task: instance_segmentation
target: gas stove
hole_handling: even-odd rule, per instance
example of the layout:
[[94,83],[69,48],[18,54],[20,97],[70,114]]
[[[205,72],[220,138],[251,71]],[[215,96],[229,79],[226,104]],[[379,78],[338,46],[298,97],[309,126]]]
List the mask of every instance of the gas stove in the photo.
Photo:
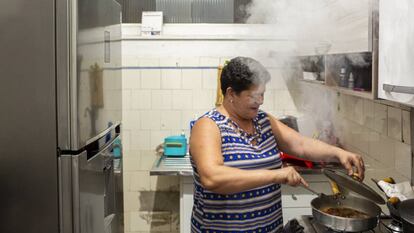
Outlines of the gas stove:
[[[304,227],[303,233],[345,233],[347,232],[339,231],[335,231],[324,226],[316,222],[311,215],[304,215],[297,219],[300,225]],[[401,229],[401,224],[394,220],[388,217],[381,217],[380,222],[375,229],[370,230],[362,232],[357,232],[360,233],[404,233]]]

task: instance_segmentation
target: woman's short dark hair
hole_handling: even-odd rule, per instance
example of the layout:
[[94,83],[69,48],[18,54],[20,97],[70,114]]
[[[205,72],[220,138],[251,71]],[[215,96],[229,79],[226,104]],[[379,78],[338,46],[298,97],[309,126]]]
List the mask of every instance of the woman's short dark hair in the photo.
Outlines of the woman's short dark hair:
[[221,78],[221,90],[224,96],[225,95],[227,88],[230,87],[238,94],[242,91],[250,89],[252,85],[256,85],[263,84],[267,83],[270,79],[270,75],[264,66],[257,61],[252,58],[246,57],[237,57],[230,60],[227,65],[225,65],[222,71]]

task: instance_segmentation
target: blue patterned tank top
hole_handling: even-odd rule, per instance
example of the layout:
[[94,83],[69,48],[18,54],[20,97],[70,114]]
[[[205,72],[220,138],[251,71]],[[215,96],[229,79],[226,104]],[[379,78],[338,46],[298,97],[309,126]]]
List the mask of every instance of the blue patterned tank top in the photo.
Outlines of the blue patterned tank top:
[[[197,168],[193,160],[191,160],[194,173],[194,202],[191,221],[191,226],[192,232],[215,233],[246,232],[250,233],[269,232],[275,232],[282,228],[283,222],[281,204],[281,188],[280,184],[273,184],[267,185],[242,192],[226,195],[215,193],[205,189],[201,183]],[[280,168],[282,164],[274,135],[273,135],[269,119],[265,113],[260,110],[257,116],[253,121],[256,129],[257,135],[250,135],[245,132],[234,122],[219,112],[215,108],[202,116],[212,119],[217,125],[220,131],[222,140],[222,154],[225,165],[242,169],[275,169]],[[251,143],[254,139],[257,143]]]

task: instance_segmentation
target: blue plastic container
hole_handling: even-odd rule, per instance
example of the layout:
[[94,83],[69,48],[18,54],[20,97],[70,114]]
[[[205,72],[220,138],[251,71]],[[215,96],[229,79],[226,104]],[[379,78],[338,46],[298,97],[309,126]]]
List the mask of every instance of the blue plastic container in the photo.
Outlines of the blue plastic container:
[[177,157],[183,157],[186,155],[187,151],[187,140],[185,136],[184,135],[181,135],[177,136],[170,136],[164,139],[164,155],[168,156]]

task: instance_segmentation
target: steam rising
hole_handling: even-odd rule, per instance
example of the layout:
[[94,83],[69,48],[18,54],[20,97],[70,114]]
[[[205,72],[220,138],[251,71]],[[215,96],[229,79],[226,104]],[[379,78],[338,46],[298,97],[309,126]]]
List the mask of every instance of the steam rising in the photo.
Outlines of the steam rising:
[[[253,0],[247,9],[248,18],[246,23],[263,23],[272,25],[272,37],[276,39],[281,38],[290,40],[296,44],[292,51],[282,53],[274,52],[270,56],[280,64],[288,64],[288,68],[283,71],[285,81],[297,107],[302,111],[304,117],[309,119],[305,120],[307,126],[314,125],[316,129],[308,129],[307,137],[316,132],[333,131],[333,124],[337,102],[335,92],[327,92],[321,88],[314,88],[304,85],[299,85],[295,80],[302,77],[301,67],[298,63],[298,61],[286,56],[287,53],[294,56],[303,55],[302,50],[308,50],[310,54],[319,55],[326,54],[332,51],[337,43],[341,43],[347,38],[360,38],[359,32],[363,36],[369,32],[353,30],[355,28],[360,29],[369,24],[368,12],[370,8],[370,0],[274,0],[270,1],[262,0]],[[347,58],[353,65],[361,67],[369,65],[362,55],[347,55]],[[344,38],[338,38],[338,35],[343,35]],[[274,51],[274,48],[269,48],[269,51]],[[294,94],[297,92],[301,93],[298,95]]]
[[296,40],[315,40],[318,42],[324,43],[329,42],[330,34],[335,27],[334,20],[336,12],[331,11],[329,6],[338,1],[334,0],[312,0],[308,1],[304,0],[276,0],[272,1],[254,0],[247,10],[248,16],[247,23],[259,23],[274,24],[274,36],[286,36],[291,39]]

